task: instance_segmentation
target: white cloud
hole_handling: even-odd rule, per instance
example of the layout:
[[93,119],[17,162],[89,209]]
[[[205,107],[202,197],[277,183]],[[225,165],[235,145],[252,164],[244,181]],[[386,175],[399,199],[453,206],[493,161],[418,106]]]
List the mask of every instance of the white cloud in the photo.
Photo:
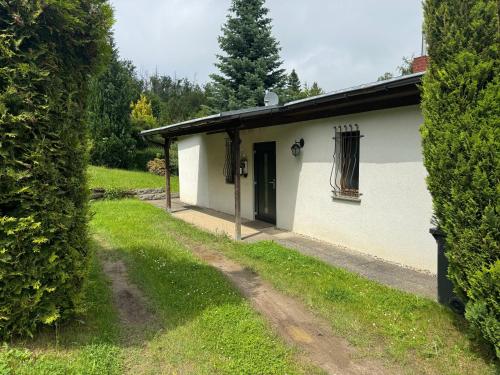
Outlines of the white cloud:
[[[302,80],[310,83],[316,81],[327,90],[332,90],[376,80],[378,76],[387,71],[395,71],[403,56],[418,54],[420,49],[422,15],[421,0],[268,0],[267,5],[271,11],[275,36],[281,42],[284,65],[287,69],[295,68]],[[115,10],[115,38],[122,57],[132,60],[140,71],[152,73],[157,69],[161,73],[182,77],[197,78],[199,82],[206,82],[210,73],[214,72],[215,54],[219,52],[217,40],[231,0],[112,0]]]

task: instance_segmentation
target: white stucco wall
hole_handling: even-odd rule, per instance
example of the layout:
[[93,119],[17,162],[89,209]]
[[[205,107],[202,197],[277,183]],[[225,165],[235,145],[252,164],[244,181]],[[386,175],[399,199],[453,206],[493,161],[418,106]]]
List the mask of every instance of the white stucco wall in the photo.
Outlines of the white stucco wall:
[[[425,184],[426,173],[422,160],[419,127],[423,120],[418,105],[387,110],[375,111],[274,127],[242,131],[241,154],[249,159],[249,177],[242,179],[242,216],[252,219],[254,215],[253,166],[253,143],[275,141],[277,162],[277,227],[358,250],[384,259],[436,273],[436,245],[429,231],[432,212],[432,201]],[[179,140],[180,193],[183,201],[229,213],[234,213],[234,186],[226,184],[223,175],[225,144],[225,134],[186,136]],[[361,134],[359,187],[362,195],[360,203],[345,201],[333,200],[329,181],[332,164],[334,125],[359,124]],[[305,146],[298,158],[291,156],[290,147],[296,139],[305,139]]]
[[182,188],[180,191],[180,199],[184,202],[194,205],[207,207],[209,203],[207,156],[207,151],[204,135],[193,135],[178,142],[179,183]]

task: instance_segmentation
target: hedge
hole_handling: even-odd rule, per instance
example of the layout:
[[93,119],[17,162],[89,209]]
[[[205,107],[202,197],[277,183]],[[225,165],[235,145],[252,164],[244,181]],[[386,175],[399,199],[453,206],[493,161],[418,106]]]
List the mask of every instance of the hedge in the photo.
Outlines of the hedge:
[[423,110],[425,121],[422,129],[425,164],[429,173],[428,186],[433,198],[435,213],[440,228],[447,236],[447,256],[450,264],[449,275],[455,286],[456,292],[466,301],[466,317],[493,346],[500,358],[500,137],[500,112],[499,3],[495,0],[426,0],[424,4],[425,18],[425,31],[429,46],[430,66],[423,83]]
[[87,211],[88,191],[86,187],[87,133],[83,120],[85,112],[87,83],[107,48],[109,31],[112,23],[112,12],[105,0],[24,0],[14,1],[0,0],[0,260],[0,341],[16,335],[32,335],[39,325],[50,325],[79,311],[80,289],[86,273],[87,237]]

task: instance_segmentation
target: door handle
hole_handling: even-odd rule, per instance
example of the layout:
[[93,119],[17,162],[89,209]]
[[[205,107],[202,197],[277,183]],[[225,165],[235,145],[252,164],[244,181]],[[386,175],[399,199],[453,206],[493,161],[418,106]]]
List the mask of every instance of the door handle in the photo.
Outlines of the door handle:
[[273,185],[273,190],[277,189],[276,188],[276,179],[274,179],[268,182],[268,183]]

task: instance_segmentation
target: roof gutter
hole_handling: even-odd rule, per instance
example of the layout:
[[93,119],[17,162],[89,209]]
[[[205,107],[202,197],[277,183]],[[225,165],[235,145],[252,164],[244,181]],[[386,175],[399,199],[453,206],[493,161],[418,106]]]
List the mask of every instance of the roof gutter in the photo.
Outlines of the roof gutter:
[[[176,133],[181,133],[185,130],[193,129],[197,127],[203,128],[198,132],[210,132],[212,127],[216,127],[216,125],[227,123],[227,129],[235,126],[230,122],[235,121],[241,126],[245,119],[256,118],[276,114],[281,114],[308,107],[315,107],[321,104],[363,95],[368,95],[390,90],[396,88],[415,85],[421,82],[423,73],[417,73],[409,76],[399,77],[389,81],[360,86],[348,89],[321,95],[316,97],[299,100],[287,103],[281,106],[261,107],[255,109],[227,112],[196,119],[190,120],[175,124],[144,131],[139,134],[143,137],[162,134],[165,137],[170,132],[174,137]],[[204,126],[208,126],[211,128],[204,128]],[[217,131],[221,131],[220,127]]]

